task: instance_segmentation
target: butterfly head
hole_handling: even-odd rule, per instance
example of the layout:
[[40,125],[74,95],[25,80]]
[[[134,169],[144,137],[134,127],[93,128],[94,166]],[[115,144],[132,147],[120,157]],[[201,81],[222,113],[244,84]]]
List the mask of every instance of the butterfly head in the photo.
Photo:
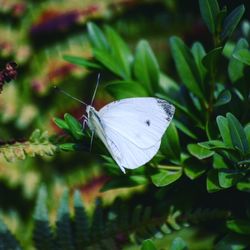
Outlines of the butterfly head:
[[87,105],[86,110],[87,115],[88,119],[91,119],[91,121],[93,117],[98,117],[98,113],[94,107],[90,105]]
[[89,118],[90,113],[93,113],[95,110],[93,106],[89,105],[87,105],[86,110],[86,112]]

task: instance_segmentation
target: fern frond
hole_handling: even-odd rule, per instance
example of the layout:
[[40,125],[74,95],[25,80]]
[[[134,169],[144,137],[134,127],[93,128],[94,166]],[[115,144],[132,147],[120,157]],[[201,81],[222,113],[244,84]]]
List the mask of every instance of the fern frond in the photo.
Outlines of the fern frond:
[[56,225],[56,241],[59,248],[59,249],[66,250],[74,250],[74,245],[72,231],[70,215],[69,206],[69,194],[68,190],[65,190],[61,199],[61,203],[58,210],[58,213]]
[[228,219],[230,215],[230,212],[225,210],[215,209],[207,209],[209,208],[203,209],[199,208],[185,213],[181,216],[183,221],[186,221],[193,224],[200,224],[205,222],[223,220]]
[[[56,249],[63,249],[67,250],[80,249],[121,249],[124,243],[129,241],[140,243],[147,238],[160,238],[193,224],[199,225],[212,220],[224,219],[229,215],[225,211],[212,209],[197,209],[190,212],[185,212],[177,209],[172,206],[169,208],[157,214],[152,207],[140,205],[131,208],[126,201],[118,200],[109,208],[104,208],[100,199],[97,200],[91,223],[85,211],[79,191],[75,191],[74,196],[74,209],[75,214],[73,218],[70,218],[69,205],[69,192],[65,191],[62,198],[58,213],[55,231]],[[40,191],[39,200],[37,204],[39,215],[35,215],[35,218],[40,218],[47,223],[47,228],[49,227],[48,222],[47,211],[44,207],[45,201],[44,191]],[[41,229],[35,228],[35,233],[45,229],[38,223],[34,226]],[[44,237],[51,240],[51,232]],[[34,237],[35,241],[38,238]],[[39,204],[39,202],[44,204]]]
[[28,141],[22,142],[16,142],[12,144],[5,144],[1,146],[0,147],[0,156],[3,156],[6,160],[11,162],[12,161],[19,159],[19,160],[23,160],[28,156],[32,156],[32,157],[36,155],[45,156],[52,156],[57,150],[57,146],[56,146],[49,141],[47,132],[43,132],[43,133],[38,129],[32,133],[32,134]]
[[16,239],[12,234],[4,223],[0,220],[0,250],[7,250],[5,249],[12,250],[22,250],[21,246],[20,245]]
[[86,242],[88,242],[89,238],[89,220],[87,215],[83,204],[81,198],[81,196],[79,191],[75,191],[74,196],[74,208],[75,212],[74,221],[74,225],[75,245],[77,250],[81,250]]
[[92,236],[95,236],[92,238],[96,238],[98,239],[103,232],[104,230],[104,221],[103,214],[102,201],[99,199],[96,200],[96,205],[92,220],[92,224],[91,231]]
[[46,190],[44,186],[42,186],[39,191],[38,198],[34,215],[35,223],[33,235],[33,239],[37,250],[45,250],[43,249],[49,250],[53,250],[55,249],[54,244],[53,235],[50,227],[47,208],[46,206],[47,198],[47,194]]

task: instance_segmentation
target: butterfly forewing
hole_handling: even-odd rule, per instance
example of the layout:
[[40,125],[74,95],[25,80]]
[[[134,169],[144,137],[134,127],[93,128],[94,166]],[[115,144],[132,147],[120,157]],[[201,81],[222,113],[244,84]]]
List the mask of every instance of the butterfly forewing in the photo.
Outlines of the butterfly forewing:
[[[166,101],[160,99],[147,97],[149,98],[131,98],[125,99],[118,101],[113,102],[107,105],[98,112],[103,125],[105,130],[106,135],[109,136],[109,130],[115,131],[118,136],[122,136],[136,146],[140,148],[145,149],[150,148],[160,141],[173,116],[174,112],[174,107]],[[119,139],[117,137],[116,141]]]

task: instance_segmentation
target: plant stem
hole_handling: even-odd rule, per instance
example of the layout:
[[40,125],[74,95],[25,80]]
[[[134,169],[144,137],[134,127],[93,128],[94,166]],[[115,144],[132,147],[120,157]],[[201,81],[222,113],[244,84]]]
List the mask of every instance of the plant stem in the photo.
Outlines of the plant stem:
[[158,169],[173,170],[180,170],[183,168],[180,166],[170,166],[158,165],[157,167]]

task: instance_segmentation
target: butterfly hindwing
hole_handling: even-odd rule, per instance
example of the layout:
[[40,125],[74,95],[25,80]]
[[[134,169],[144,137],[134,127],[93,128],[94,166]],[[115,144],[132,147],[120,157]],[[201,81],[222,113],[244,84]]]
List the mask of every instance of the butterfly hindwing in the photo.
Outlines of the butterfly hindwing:
[[133,169],[143,165],[152,159],[159,149],[161,141],[158,141],[156,144],[149,148],[145,149],[143,149],[137,146],[122,135],[117,132],[111,128],[106,128],[105,131],[107,137],[106,138],[108,146],[108,149],[112,156],[119,166],[121,170],[125,173],[125,168],[129,169]]

